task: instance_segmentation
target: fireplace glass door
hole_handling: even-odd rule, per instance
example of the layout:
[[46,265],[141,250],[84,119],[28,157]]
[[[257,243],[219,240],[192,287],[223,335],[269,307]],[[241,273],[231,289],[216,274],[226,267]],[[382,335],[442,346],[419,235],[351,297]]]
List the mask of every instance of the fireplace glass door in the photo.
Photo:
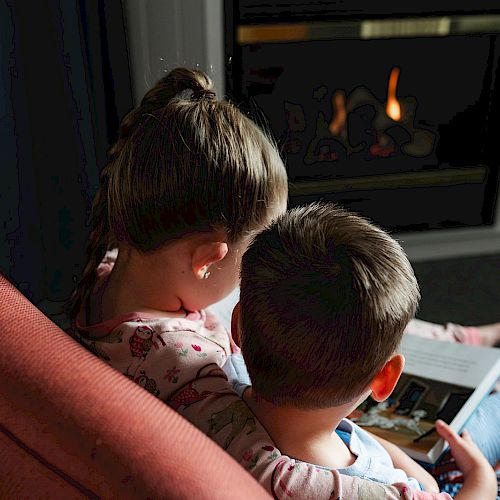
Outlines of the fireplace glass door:
[[489,225],[493,223],[498,182],[500,103],[497,77],[500,48],[496,25],[500,32],[500,16],[489,16],[487,30],[476,29],[473,15],[460,18],[447,16],[406,20],[347,21],[255,24],[239,24],[234,18],[227,45],[232,62],[227,74],[229,95],[257,116],[264,116],[283,153],[290,181],[290,204],[295,205],[316,200],[335,201],[369,218],[391,231],[409,231]]

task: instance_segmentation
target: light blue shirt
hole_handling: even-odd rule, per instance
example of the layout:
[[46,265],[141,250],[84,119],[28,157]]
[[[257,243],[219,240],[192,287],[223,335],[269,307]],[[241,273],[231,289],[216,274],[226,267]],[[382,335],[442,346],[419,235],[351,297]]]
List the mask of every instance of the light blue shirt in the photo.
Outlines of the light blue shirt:
[[[343,419],[337,428],[337,432],[353,454],[357,457],[354,463],[348,467],[337,469],[339,473],[346,475],[353,476],[386,484],[392,484],[398,482],[404,482],[411,488],[417,490],[423,489],[415,478],[408,478],[404,471],[394,468],[391,458],[385,449],[372,437],[365,431],[349,420]],[[242,397],[244,390],[252,385],[242,356],[239,352],[229,357],[223,368],[232,384],[235,391]],[[326,467],[319,467],[328,470]]]
[[421,490],[420,485],[417,480],[413,478],[409,478],[403,470],[395,468],[389,455],[385,449],[369,434],[357,425],[347,419],[343,419],[340,423],[336,430],[353,454],[357,456],[354,463],[347,467],[337,469],[339,473],[387,484],[392,484],[398,482],[403,482],[408,484],[412,489]]

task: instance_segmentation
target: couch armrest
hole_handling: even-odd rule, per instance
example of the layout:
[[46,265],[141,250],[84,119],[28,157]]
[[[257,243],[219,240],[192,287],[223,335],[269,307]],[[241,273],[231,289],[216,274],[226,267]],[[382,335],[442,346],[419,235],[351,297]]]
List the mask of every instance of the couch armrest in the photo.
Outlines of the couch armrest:
[[[7,467],[0,467],[0,498],[10,498],[33,488],[33,493],[43,493],[39,488],[54,488],[54,492],[73,491],[69,497],[138,498],[152,497],[197,499],[270,498],[261,486],[223,450],[166,405],[88,352],[55,325],[12,286],[4,277],[0,276],[0,378],[0,445],[2,461]],[[18,465],[15,470],[9,466],[9,456]]]

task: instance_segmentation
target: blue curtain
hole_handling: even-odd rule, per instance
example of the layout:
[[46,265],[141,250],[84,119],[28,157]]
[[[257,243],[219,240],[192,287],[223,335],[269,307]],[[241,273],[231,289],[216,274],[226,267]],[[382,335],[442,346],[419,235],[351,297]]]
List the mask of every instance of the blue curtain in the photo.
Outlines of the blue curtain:
[[132,100],[122,8],[120,2],[90,1],[64,0],[0,0],[0,270],[34,303],[60,302],[66,300],[83,268],[88,232],[87,222],[92,198],[97,187],[99,170],[105,164],[107,148],[115,139],[120,117],[132,107]]

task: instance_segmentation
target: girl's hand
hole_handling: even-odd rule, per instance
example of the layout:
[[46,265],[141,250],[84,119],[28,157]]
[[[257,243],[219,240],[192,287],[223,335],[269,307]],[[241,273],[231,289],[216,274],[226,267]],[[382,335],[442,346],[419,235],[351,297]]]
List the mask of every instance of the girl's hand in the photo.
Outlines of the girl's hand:
[[497,492],[497,482],[496,475],[493,469],[479,449],[472,440],[468,432],[464,431],[460,436],[441,420],[437,420],[435,425],[439,435],[449,443],[451,454],[455,461],[457,467],[462,473],[464,477],[464,483],[462,488],[455,498],[464,500],[473,498],[490,499],[495,499]]

